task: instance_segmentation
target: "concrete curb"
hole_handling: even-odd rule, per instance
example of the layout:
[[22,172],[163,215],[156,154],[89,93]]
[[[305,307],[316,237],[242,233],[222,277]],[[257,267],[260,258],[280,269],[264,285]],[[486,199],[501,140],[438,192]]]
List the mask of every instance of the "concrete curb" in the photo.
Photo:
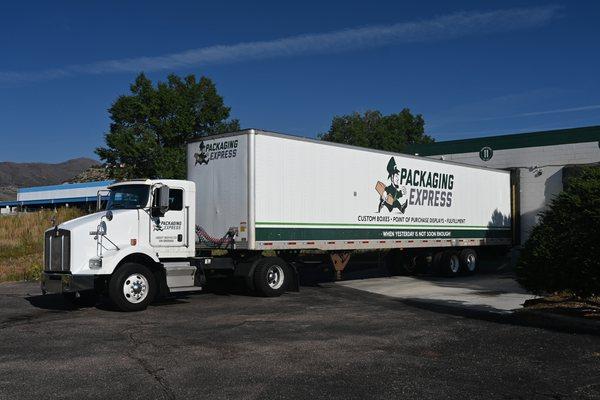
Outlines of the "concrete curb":
[[433,300],[410,298],[399,298],[334,284],[322,284],[318,286],[326,288],[343,288],[366,298],[371,297],[386,299],[391,302],[400,303],[412,307],[432,312],[458,316],[460,317],[478,319],[496,323],[524,326],[575,334],[587,334],[600,336],[600,321],[593,321],[525,308],[508,311],[493,310],[477,307],[464,306],[445,302],[441,300]]
[[527,325],[573,333],[582,333],[596,335],[600,336],[600,321],[595,321],[574,317],[530,309],[524,309],[516,310],[512,315],[518,320],[520,320],[527,324]]
[[536,310],[521,309],[502,312],[470,307],[464,307],[454,304],[445,304],[441,301],[430,301],[419,299],[395,299],[406,305],[431,311],[459,316],[484,320],[492,322],[510,324],[545,329],[575,334],[587,334],[600,336],[600,321],[594,321]]

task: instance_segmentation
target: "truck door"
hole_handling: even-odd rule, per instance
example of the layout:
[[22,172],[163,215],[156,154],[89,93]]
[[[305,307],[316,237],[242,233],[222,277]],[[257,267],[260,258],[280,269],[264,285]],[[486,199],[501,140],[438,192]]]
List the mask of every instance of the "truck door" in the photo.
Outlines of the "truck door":
[[[169,208],[164,216],[152,216],[152,221],[150,229],[150,244],[155,247],[181,247],[188,245],[187,230],[187,220],[186,216],[187,208],[183,206],[184,192],[182,188],[169,188]],[[153,200],[154,206],[158,200],[157,189],[155,189],[153,195]]]

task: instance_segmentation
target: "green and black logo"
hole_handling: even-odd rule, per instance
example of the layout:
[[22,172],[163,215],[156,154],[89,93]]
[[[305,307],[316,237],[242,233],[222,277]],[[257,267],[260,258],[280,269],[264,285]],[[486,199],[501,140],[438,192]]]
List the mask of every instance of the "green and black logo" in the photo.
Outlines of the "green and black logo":
[[400,172],[397,167],[395,160],[392,156],[387,165],[388,178],[391,184],[387,185],[379,181],[377,183],[375,189],[380,196],[378,208],[379,213],[383,207],[387,208],[389,212],[397,208],[403,215],[408,204],[408,200],[405,200],[402,204],[400,201],[401,197],[406,196],[406,186],[399,187],[399,176]]
[[233,140],[227,140],[205,144],[202,140],[199,145],[199,151],[194,154],[195,161],[195,165],[199,165],[208,164],[212,160],[229,158],[233,158],[237,156],[238,139]]
[[453,200],[454,175],[441,172],[435,172],[418,169],[402,168],[398,169],[395,159],[391,157],[388,162],[387,166],[388,178],[390,182],[388,186],[379,180],[374,188],[379,195],[378,213],[385,207],[391,212],[395,209],[404,214],[408,205],[426,206],[431,207],[451,207]]
[[194,155],[195,161],[195,165],[201,164],[208,164],[209,161],[207,152],[206,151],[206,147],[204,143],[204,141],[201,141],[199,145],[199,152],[195,153]]

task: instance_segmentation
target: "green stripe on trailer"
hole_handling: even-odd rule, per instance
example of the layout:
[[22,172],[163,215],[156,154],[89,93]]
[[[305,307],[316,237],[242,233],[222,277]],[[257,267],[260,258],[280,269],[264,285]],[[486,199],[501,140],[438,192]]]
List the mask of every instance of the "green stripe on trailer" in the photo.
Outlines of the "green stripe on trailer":
[[294,227],[290,228],[270,227],[256,227],[256,241],[292,241],[315,240],[341,240],[396,239],[400,240],[405,239],[442,239],[465,238],[512,238],[511,228],[490,230],[472,229],[374,229],[322,228],[306,228]]
[[[320,223],[288,222],[256,222],[255,226],[267,226],[271,227],[288,226],[303,226],[326,227],[338,226],[359,228],[370,227],[378,227],[383,228],[398,229],[399,225],[365,223],[361,224],[347,223]],[[401,227],[412,228],[423,228],[446,229],[472,229],[495,230],[499,229],[502,230],[510,229],[510,227],[501,227],[481,225],[443,225],[443,226],[431,224],[405,224]]]

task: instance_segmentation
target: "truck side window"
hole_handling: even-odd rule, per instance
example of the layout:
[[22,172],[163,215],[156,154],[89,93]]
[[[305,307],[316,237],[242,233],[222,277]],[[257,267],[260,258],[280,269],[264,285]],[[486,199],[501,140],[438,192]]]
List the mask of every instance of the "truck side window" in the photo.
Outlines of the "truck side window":
[[169,210],[178,211],[182,210],[183,208],[183,190],[181,189],[170,189],[169,192]]

